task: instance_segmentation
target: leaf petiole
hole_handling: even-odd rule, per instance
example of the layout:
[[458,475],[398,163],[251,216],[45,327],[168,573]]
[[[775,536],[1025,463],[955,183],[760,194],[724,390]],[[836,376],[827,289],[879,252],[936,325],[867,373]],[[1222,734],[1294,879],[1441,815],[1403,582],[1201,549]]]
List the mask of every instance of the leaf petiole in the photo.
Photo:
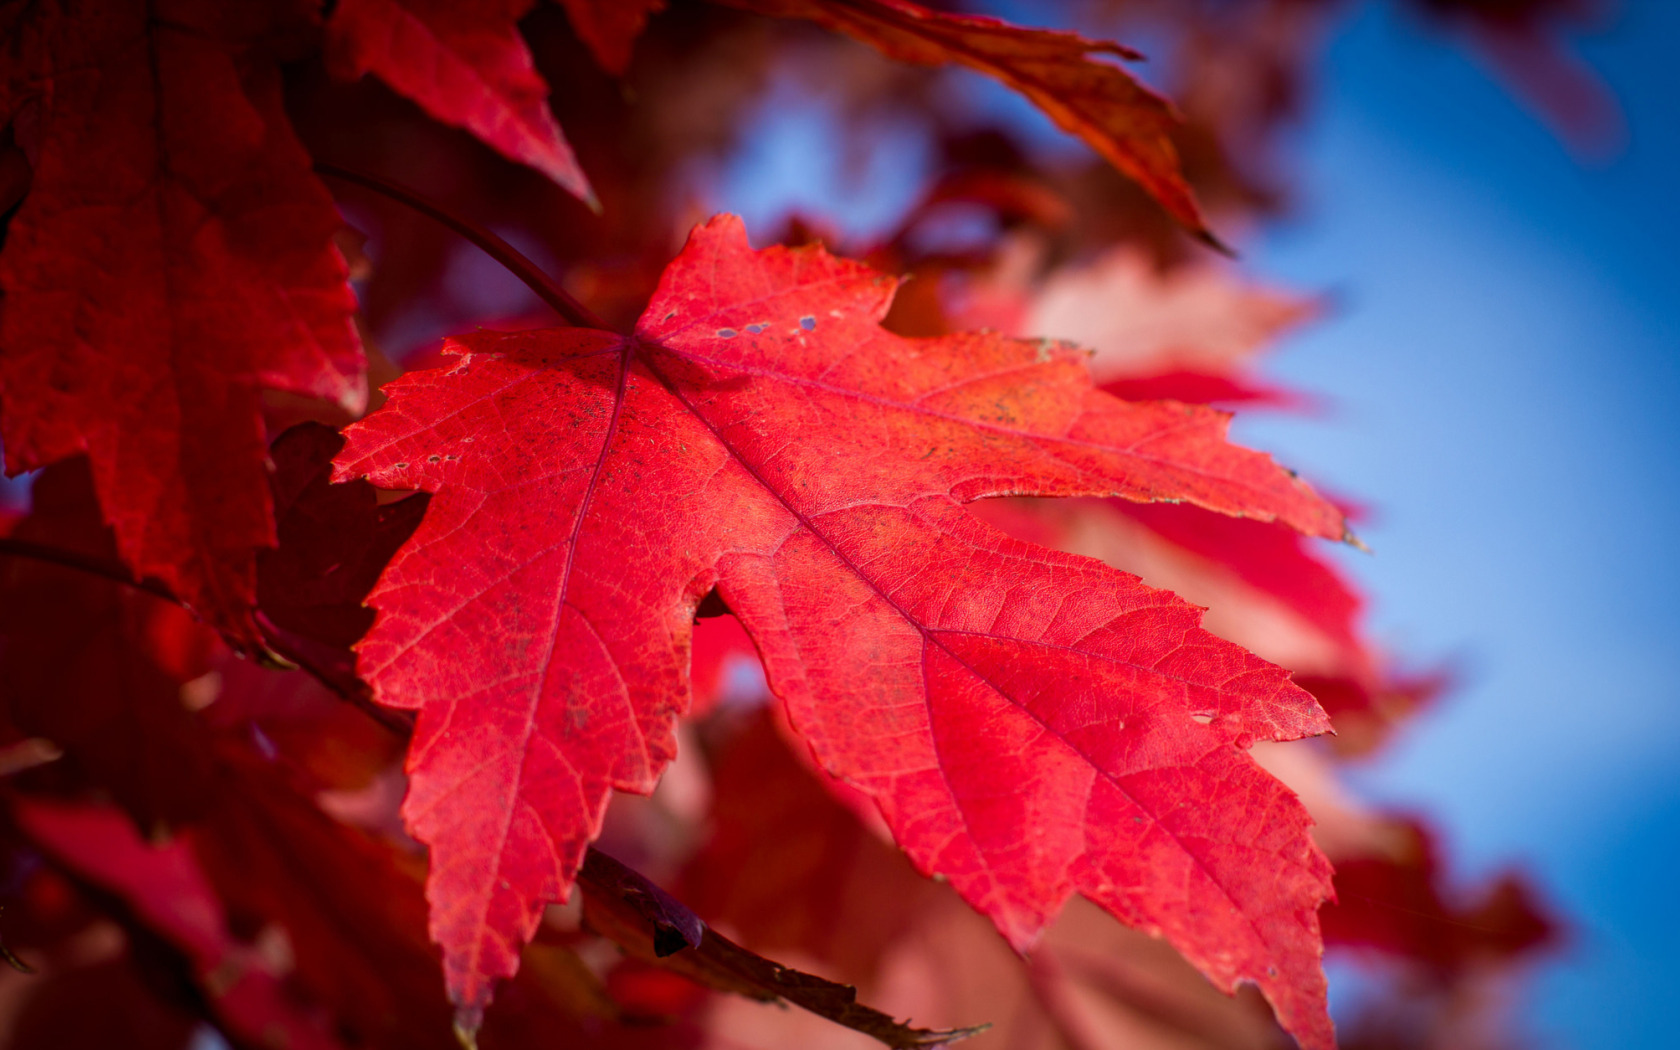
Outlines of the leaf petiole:
[[572,295],[530,259],[492,231],[455,215],[446,208],[415,190],[385,178],[325,162],[316,162],[312,168],[317,174],[349,182],[385,196],[441,223],[468,240],[509,271],[572,326],[614,331],[608,324]]

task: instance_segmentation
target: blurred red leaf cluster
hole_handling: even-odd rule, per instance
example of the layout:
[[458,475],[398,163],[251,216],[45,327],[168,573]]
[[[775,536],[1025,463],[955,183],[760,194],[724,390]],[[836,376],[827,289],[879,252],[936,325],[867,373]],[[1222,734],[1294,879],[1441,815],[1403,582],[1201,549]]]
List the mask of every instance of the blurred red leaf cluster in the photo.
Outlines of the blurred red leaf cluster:
[[[0,1036],[14,1046],[189,1046],[212,1030],[231,1047],[821,1046],[1335,1047],[1321,956],[1344,951],[1373,974],[1341,1046],[1509,1046],[1511,981],[1557,937],[1557,923],[1517,874],[1465,895],[1422,821],[1363,808],[1337,780],[1450,683],[1397,665],[1364,631],[1361,600],[1326,553],[1358,514],[1226,436],[1227,408],[1310,410],[1312,398],[1265,382],[1258,357],[1328,302],[1256,284],[1219,250],[1286,206],[1278,134],[1303,108],[1317,47],[1343,5],[1323,0],[1033,5],[1048,30],[906,0],[737,0],[702,2],[47,0],[1,6],[0,434],[9,473],[35,471],[28,511],[0,518],[0,937],[21,969],[0,971]],[[799,214],[755,249],[739,219],[702,211],[777,83],[824,94],[836,158],[869,156],[889,121],[927,143],[926,186],[892,230],[866,241]],[[1574,140],[1588,141],[1614,118],[1558,35],[1597,9],[1566,0],[1418,0],[1422,15],[1460,30]],[[1017,94],[1089,151],[1056,150],[975,93],[976,73]],[[1110,36],[1151,41],[1166,79],[1148,87]],[[491,297],[472,268],[483,249],[530,289]]]

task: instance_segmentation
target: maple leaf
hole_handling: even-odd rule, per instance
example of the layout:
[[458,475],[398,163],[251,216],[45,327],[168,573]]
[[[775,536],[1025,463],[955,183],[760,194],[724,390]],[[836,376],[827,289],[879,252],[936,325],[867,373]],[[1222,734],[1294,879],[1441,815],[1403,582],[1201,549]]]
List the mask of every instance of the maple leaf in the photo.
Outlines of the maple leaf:
[[1077,349],[981,334],[908,341],[879,328],[896,282],[817,248],[750,250],[739,219],[723,215],[696,229],[630,337],[585,328],[462,337],[453,367],[409,374],[389,385],[387,405],[349,429],[336,476],[435,493],[425,520],[369,597],[378,619],[358,648],[360,669],[381,703],[418,710],[404,820],[431,851],[431,928],[467,1028],[534,929],[542,902],[565,897],[612,788],[648,792],[674,751],[695,608],[714,584],[759,647],[772,687],[824,767],[871,795],[919,869],[944,876],[1023,950],[1069,894],[1082,891],[1132,924],[1166,935],[1223,987],[1253,979],[1310,1047],[1329,1046],[1315,914],[1329,877],[1295,799],[1242,754],[1251,740],[1305,737],[1329,728],[1319,708],[1278,669],[1198,629],[1195,608],[1098,563],[1012,541],[965,514],[961,502],[1008,493],[1180,499],[1340,538],[1342,516],[1265,457],[1224,443],[1225,415],[1195,405],[1122,403],[1093,389]]
[[769,15],[808,19],[869,44],[895,60],[927,65],[961,64],[993,77],[1025,96],[1064,130],[1078,136],[1113,165],[1148,191],[1179,223],[1216,246],[1181,170],[1171,135],[1180,123],[1170,104],[1116,65],[1094,58],[1099,54],[1139,60],[1139,53],[1115,43],[1090,40],[1073,33],[1019,27],[993,18],[937,12],[903,0],[722,0],[732,5]]
[[327,57],[331,68],[345,79],[356,79],[370,71],[444,123],[464,128],[509,158],[539,170],[569,192],[598,209],[593,189],[547,105],[548,90],[516,25],[535,0],[340,0],[327,24]]
[[34,166],[32,187],[9,226],[0,260],[0,431],[8,472],[18,473],[87,451],[105,516],[114,526],[122,558],[138,576],[154,577],[240,644],[261,644],[251,613],[257,549],[274,544],[259,397],[264,388],[326,398],[358,413],[365,401],[362,352],[351,322],[354,300],[332,239],[339,218],[285,119],[274,58],[253,43],[271,30],[269,5],[149,5],[122,0],[48,0],[14,9],[6,34],[9,59],[0,89],[0,118],[13,122]]
[[[281,675],[238,660],[198,679],[217,637],[175,604],[64,565],[20,559],[0,564],[0,695],[14,728],[48,738],[63,750],[52,766],[58,791],[93,785],[131,811],[140,827],[181,832],[192,850],[134,855],[131,826],[103,818],[78,829],[46,813],[36,839],[67,833],[80,870],[103,884],[116,880],[162,934],[195,955],[221,958],[202,930],[181,931],[166,922],[175,909],[205,917],[212,911],[272,921],[286,931],[295,982],[331,1011],[339,1029],[379,1046],[454,1046],[433,953],[425,939],[425,903],[416,863],[332,820],[311,798],[325,782],[296,773],[366,774],[311,751],[353,746],[342,717],[362,718],[301,675]],[[636,920],[655,896],[664,914],[680,915],[695,950],[669,965],[706,985],[761,998],[782,998],[898,1046],[938,1045],[964,1034],[913,1029],[855,1002],[855,990],[777,965],[720,937],[638,874],[597,855],[585,877],[594,916],[632,950],[650,940]],[[328,579],[325,594],[359,593],[364,550],[385,533],[367,482],[328,485],[321,469],[343,441],[328,428],[305,424],[276,441],[277,501],[289,510],[309,509],[297,531],[319,542],[325,555],[344,554],[351,583]],[[591,1017],[596,1023],[621,1019],[599,982],[568,949],[549,945],[534,952],[539,963],[521,969],[512,1009],[491,1014],[492,1046],[510,1030],[549,1031]],[[21,541],[50,536],[95,557],[111,548],[81,459],[42,471],[34,487],[32,512],[14,530]],[[381,748],[361,740],[358,758],[376,762]],[[329,523],[350,534],[346,542],[323,538]],[[330,596],[324,603],[330,627],[339,603]],[[247,741],[260,734],[265,744],[260,758]]]

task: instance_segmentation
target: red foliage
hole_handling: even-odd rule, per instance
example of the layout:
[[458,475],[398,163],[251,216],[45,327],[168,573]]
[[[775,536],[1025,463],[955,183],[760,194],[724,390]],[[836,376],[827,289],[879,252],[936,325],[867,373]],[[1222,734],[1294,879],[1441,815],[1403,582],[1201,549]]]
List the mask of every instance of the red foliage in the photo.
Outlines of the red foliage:
[[509,158],[532,165],[569,192],[594,202],[593,190],[547,105],[548,87],[536,70],[515,22],[533,6],[534,0],[504,0],[466,4],[437,0],[339,0],[326,26],[326,58],[334,73],[351,80],[371,71],[443,123],[466,128]]
[[[1293,101],[1318,4],[1128,5],[1167,33],[1183,115],[1112,60],[1138,57],[1124,45],[896,0],[727,0],[726,10],[696,3],[500,0],[47,1],[1,8],[0,432],[10,473],[39,469],[27,517],[4,516],[0,548],[0,888],[7,947],[42,973],[0,972],[0,1017],[16,1045],[107,1046],[126,1025],[157,1047],[182,1047],[207,1023],[237,1046],[332,1047],[806,1045],[839,1024],[903,1048],[975,1036],[999,1046],[1333,1046],[1319,936],[1406,964],[1448,997],[1549,943],[1555,923],[1514,877],[1459,906],[1423,828],[1360,810],[1335,787],[1338,756],[1372,748],[1440,683],[1396,674],[1362,632],[1358,597],[1311,544],[1351,538],[1342,513],[1265,455],[1228,444],[1221,403],[1303,404],[1253,377],[1256,352],[1319,311],[1315,300],[1251,286],[1192,242],[1214,242],[1198,196],[1235,229],[1274,200],[1250,170]],[[913,114],[939,156],[921,203],[863,264],[818,246],[750,248],[740,219],[697,220],[697,177],[731,149],[758,84],[791,67],[833,89],[848,141],[882,114]],[[455,336],[440,364],[400,375],[375,344],[426,325],[491,321],[455,275],[457,244],[421,222],[439,219],[512,269],[563,324]],[[1105,163],[1047,159],[1003,130],[958,126],[943,112],[941,68],[977,70],[1021,94]],[[1530,73],[1556,58],[1536,45],[1558,4],[1428,1]],[[350,171],[382,196],[365,256],[316,175],[353,159],[425,184],[437,201]],[[937,250],[938,232],[977,219],[984,231]],[[486,229],[539,248],[547,274]],[[800,1005],[800,1014],[751,1013],[751,1001]],[[1336,726],[1337,748],[1294,742]]]
[[[427,520],[370,597],[381,616],[359,647],[362,669],[381,703],[420,710],[405,819],[432,854],[433,929],[468,1022],[534,931],[541,902],[564,899],[611,789],[647,791],[675,750],[674,719],[688,707],[683,667],[694,610],[714,584],[765,654],[771,682],[826,768],[870,794],[919,868],[948,879],[1021,950],[1075,889],[1172,940],[1228,988],[1240,977],[1262,984],[1304,1033],[1323,1012],[1312,911],[1325,894],[1323,863],[1306,843],[1306,817],[1239,756],[1254,739],[1295,739],[1327,728],[1308,699],[1273,669],[1198,631],[1193,610],[1124,576],[1006,542],[961,515],[957,503],[1010,492],[1184,499],[1340,536],[1341,516],[1264,458],[1222,444],[1223,418],[1185,405],[1128,405],[1092,391],[1080,362],[1053,346],[982,337],[910,342],[879,329],[892,283],[816,249],[749,251],[738,220],[716,220],[698,229],[667,274],[632,338],[574,329],[463,338],[459,364],[397,380],[385,407],[351,428],[339,475],[435,492]],[[1030,855],[1017,849],[1022,825],[1039,834]]]
[[0,261],[5,307],[0,313],[0,395],[10,407],[0,422],[9,472],[27,471],[85,451],[124,560],[140,576],[155,577],[242,645],[260,641],[252,617],[256,551],[275,542],[263,461],[265,448],[259,396],[264,388],[324,398],[359,414],[367,397],[362,352],[350,318],[356,305],[332,237],[339,219],[284,117],[276,50],[296,27],[283,7],[178,4],[169,18],[152,18],[142,3],[105,1],[14,6],[9,14],[11,43],[0,109],[34,172],[29,191],[10,223]]

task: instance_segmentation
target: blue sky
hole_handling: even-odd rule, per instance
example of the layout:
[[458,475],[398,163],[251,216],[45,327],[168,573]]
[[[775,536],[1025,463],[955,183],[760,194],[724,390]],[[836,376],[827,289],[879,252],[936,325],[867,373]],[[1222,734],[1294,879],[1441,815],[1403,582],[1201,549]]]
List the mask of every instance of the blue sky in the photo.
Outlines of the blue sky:
[[[1377,637],[1420,665],[1451,659],[1466,669],[1463,686],[1354,779],[1364,795],[1432,816],[1467,878],[1516,864],[1534,877],[1576,927],[1570,949],[1541,971],[1529,997],[1528,1025],[1552,1047],[1658,1047],[1670,1041],[1669,974],[1680,968],[1680,903],[1671,891],[1680,830],[1680,566],[1673,544],[1680,489],[1680,202],[1680,3],[1626,2],[1621,20],[1580,48],[1620,96],[1632,134],[1612,158],[1582,162],[1467,56],[1386,4],[1362,5],[1331,40],[1317,106],[1294,151],[1302,212],[1249,247],[1244,261],[1257,272],[1303,290],[1335,289],[1339,314],[1289,344],[1272,364],[1275,376],[1329,397],[1336,412],[1314,421],[1261,415],[1238,421],[1238,436],[1378,511],[1361,533],[1378,553],[1340,555],[1372,596]],[[716,183],[716,205],[742,212],[761,234],[791,206],[836,217],[853,237],[887,227],[909,201],[922,160],[909,136],[848,181],[826,146],[822,104],[781,90],[735,164]]]
[[1434,814],[1469,870],[1515,861],[1531,870],[1578,927],[1572,949],[1543,973],[1531,998],[1533,1026],[1556,1046],[1603,1047],[1665,1046],[1672,1038],[1669,976],[1680,963],[1680,908],[1669,889],[1680,850],[1680,660],[1675,525],[1680,476],[1680,266],[1673,249],[1680,240],[1680,82],[1672,66],[1680,34],[1680,4],[1628,4],[1620,23],[1582,48],[1621,97],[1632,133],[1627,148],[1609,161],[1582,164],[1473,64],[1382,8],[1349,21],[1329,52],[1325,97],[1299,154],[1309,207],[1303,221],[1271,232],[1251,258],[1258,270],[1304,287],[1337,287],[1347,303],[1339,317],[1290,345],[1274,372],[1334,398],[1340,409],[1330,421],[1248,420],[1239,434],[1339,489],[1370,497],[1380,518],[1364,531],[1378,555],[1343,559],[1375,598],[1376,631],[1402,653],[1466,659],[1467,684],[1357,780],[1368,794]]

